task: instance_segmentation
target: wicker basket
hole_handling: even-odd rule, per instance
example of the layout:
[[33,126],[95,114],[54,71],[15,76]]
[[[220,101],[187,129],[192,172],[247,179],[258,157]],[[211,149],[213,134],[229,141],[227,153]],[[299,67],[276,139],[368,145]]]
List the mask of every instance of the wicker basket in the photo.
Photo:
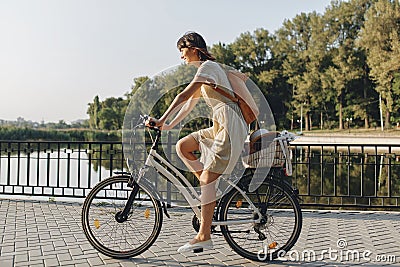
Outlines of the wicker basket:
[[280,167],[284,165],[286,160],[283,152],[281,144],[277,141],[272,141],[266,147],[252,153],[245,153],[242,156],[242,160],[244,167],[249,168],[255,168],[260,167],[258,168],[269,167]]
[[[259,134],[255,139],[250,136],[250,140],[245,146],[245,150],[242,156],[242,160],[244,167],[248,168],[252,168],[281,167],[286,163],[285,155],[282,150],[283,149],[279,141],[272,141],[279,134],[276,132],[266,132]],[[285,154],[288,155],[288,153]]]

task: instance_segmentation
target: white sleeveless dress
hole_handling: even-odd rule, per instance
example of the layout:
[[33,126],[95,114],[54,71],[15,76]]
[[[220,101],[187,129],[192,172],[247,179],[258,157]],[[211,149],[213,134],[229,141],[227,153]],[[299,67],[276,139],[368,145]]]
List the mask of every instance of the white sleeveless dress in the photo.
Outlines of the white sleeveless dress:
[[[201,93],[206,103],[212,108],[213,114],[212,113],[213,126],[209,128],[203,129],[190,134],[199,144],[201,154],[200,161],[203,165],[203,170],[207,170],[216,173],[223,174],[227,174],[231,173],[235,166],[241,155],[248,131],[247,127],[237,103],[233,102],[216,91],[211,85],[203,84],[201,88]],[[233,95],[232,90],[225,72],[218,63],[211,61],[205,61],[199,68],[194,79],[202,80],[206,79],[210,84],[214,84]]]

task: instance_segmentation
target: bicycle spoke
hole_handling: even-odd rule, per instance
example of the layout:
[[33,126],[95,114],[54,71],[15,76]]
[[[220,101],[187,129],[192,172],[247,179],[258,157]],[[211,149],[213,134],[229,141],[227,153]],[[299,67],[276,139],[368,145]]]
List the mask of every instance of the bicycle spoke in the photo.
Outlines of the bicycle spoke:
[[[275,257],[277,252],[282,249],[288,250],[292,246],[297,239],[300,232],[301,224],[301,215],[298,203],[291,193],[291,190],[281,187],[271,181],[266,181],[256,192],[247,195],[262,215],[260,223],[254,223],[227,225],[221,227],[223,235],[231,247],[238,253],[243,256],[253,260],[260,260],[259,255],[260,250],[266,252],[269,259]],[[252,219],[256,212],[250,208],[251,204],[246,202],[238,191],[233,191],[229,198],[221,210],[221,220],[227,220]]]
[[85,233],[88,239],[93,246],[103,253],[111,257],[124,258],[138,255],[148,248],[156,240],[161,228],[162,214],[160,210],[160,205],[144,190],[140,188],[140,199],[134,201],[126,217],[124,218],[117,214],[123,212],[132,189],[127,186],[128,176],[120,177],[116,176],[105,180],[100,183],[90,193],[84,204],[82,216]]

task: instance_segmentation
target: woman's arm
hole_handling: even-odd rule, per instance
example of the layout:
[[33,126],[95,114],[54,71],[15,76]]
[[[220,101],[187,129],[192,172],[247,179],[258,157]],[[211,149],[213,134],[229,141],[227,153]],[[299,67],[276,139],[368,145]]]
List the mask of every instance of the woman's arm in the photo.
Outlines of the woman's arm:
[[181,109],[179,106],[177,108],[179,111],[177,115],[174,118],[168,125],[164,124],[163,129],[164,129],[168,130],[173,128],[174,127],[186,117],[193,109],[196,105],[199,100],[200,96],[201,96],[200,91],[199,89],[198,91],[196,91],[194,95],[192,95],[183,105]]
[[[156,126],[161,127],[165,124],[166,121],[172,113],[176,112],[176,109],[189,102],[189,104],[188,109],[189,107],[192,109],[197,102],[198,98],[200,95],[200,90],[202,83],[203,82],[191,82],[184,90],[175,97],[171,104],[159,120],[153,120],[156,124]],[[178,113],[177,117],[179,116],[180,120],[182,120],[186,114],[190,112],[189,108],[187,112],[185,110],[181,115],[181,112]],[[177,124],[178,122],[176,117],[173,121],[173,122]],[[190,101],[188,100],[191,99]]]

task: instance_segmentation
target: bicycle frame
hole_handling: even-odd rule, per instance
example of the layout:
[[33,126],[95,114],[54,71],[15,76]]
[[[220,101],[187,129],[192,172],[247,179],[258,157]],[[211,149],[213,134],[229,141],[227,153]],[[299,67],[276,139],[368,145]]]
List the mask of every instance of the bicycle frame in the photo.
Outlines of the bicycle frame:
[[[155,242],[162,228],[163,212],[169,218],[166,202],[151,180],[146,179],[150,169],[154,170],[166,180],[176,186],[179,191],[190,205],[195,215],[192,220],[193,228],[199,232],[201,215],[200,206],[204,208],[198,188],[194,188],[184,174],[168,160],[158,148],[161,137],[161,130],[154,126],[147,116],[140,116],[141,123],[136,125],[133,130],[145,124],[155,131],[156,135],[145,161],[140,161],[141,169],[136,165],[135,146],[123,146],[129,151],[124,150],[126,160],[131,172],[121,171],[112,176],[101,181],[91,190],[85,199],[82,209],[82,224],[84,233],[91,245],[105,255],[115,258],[127,258],[139,255],[148,249]],[[212,233],[217,232],[215,227],[220,225],[220,231],[231,248],[240,255],[251,260],[258,261],[272,260],[291,249],[299,237],[302,225],[302,215],[296,191],[285,181],[281,179],[285,173],[281,165],[265,173],[261,172],[265,183],[253,193],[251,180],[258,173],[251,167],[241,177],[234,173],[228,177],[223,174],[220,178],[227,183],[226,194],[219,200],[213,215]],[[195,248],[192,251],[196,253],[204,250]],[[216,190],[215,185],[211,184],[211,190]],[[203,194],[209,193],[201,187]],[[133,134],[128,141],[133,141]],[[241,225],[234,228],[230,225]],[[150,132],[152,140],[154,135]]]
[[[174,185],[176,186],[179,191],[184,197],[189,204],[191,208],[198,218],[200,218],[200,211],[199,206],[201,205],[200,196],[185,177],[170,163],[160,155],[156,151],[160,137],[161,131],[157,129],[157,136],[152,146],[145,162],[145,166],[140,169],[136,182],[140,185],[140,179],[142,179],[149,167],[152,167]],[[249,203],[251,207],[257,214],[258,219],[248,219],[220,221],[218,220],[211,223],[215,226],[222,225],[229,225],[251,223],[261,223],[262,215],[257,207],[253,203],[243,190],[231,181],[230,180],[226,180],[229,185],[239,191],[242,196]],[[156,161],[159,160],[162,164]],[[162,165],[163,163],[167,168]],[[173,173],[168,170],[169,168]],[[183,181],[183,185],[181,181]]]

